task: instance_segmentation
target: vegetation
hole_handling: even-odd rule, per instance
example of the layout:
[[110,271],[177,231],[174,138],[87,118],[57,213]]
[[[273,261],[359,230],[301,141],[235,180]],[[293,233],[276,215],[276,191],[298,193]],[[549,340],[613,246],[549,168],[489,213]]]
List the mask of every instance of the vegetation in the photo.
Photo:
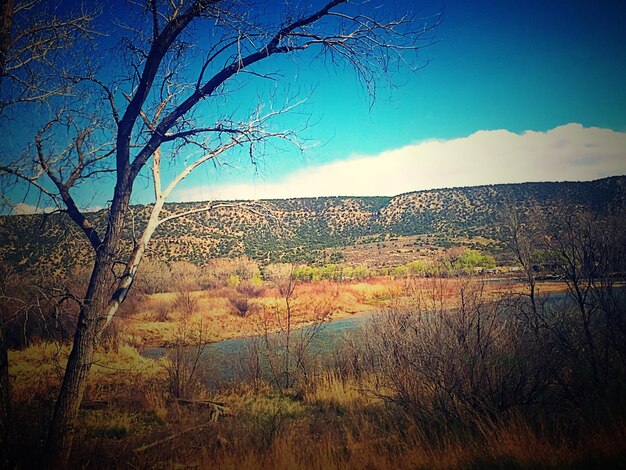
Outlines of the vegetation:
[[[427,261],[406,263],[386,272],[337,264],[318,267],[277,264],[262,266],[250,258],[214,259],[207,269],[187,263],[145,265],[146,283],[139,285],[97,353],[78,427],[82,451],[73,455],[72,466],[108,467],[123,464],[142,467],[173,465],[230,468],[395,468],[399,466],[433,468],[616,468],[626,460],[626,330],[624,285],[626,233],[619,219],[582,214],[570,217],[554,232],[539,223],[519,225],[515,217],[501,229],[521,268],[502,275],[480,273],[477,266],[493,267],[493,259],[472,249],[450,248]],[[14,320],[6,330],[12,345],[9,355],[15,417],[28,424],[15,430],[13,454],[22,467],[35,465],[50,404],[69,350],[61,321],[53,327],[53,311],[60,321],[71,306],[41,302],[24,310],[38,290],[1,304]],[[235,382],[216,382],[207,369],[207,341],[249,336],[244,346],[229,358]],[[328,321],[375,310],[379,312],[321,355],[314,345]],[[161,358],[148,358],[137,352],[156,345],[166,345]],[[547,282],[540,279],[548,271],[561,280]]]
[[[175,219],[159,227],[153,237],[152,257],[167,264],[185,260],[199,266],[210,264],[216,258],[248,256],[263,264],[278,262],[293,262],[318,266],[346,262],[369,268],[393,267],[413,261],[417,253],[428,259],[434,251],[461,245],[511,263],[515,261],[505,246],[501,226],[502,215],[514,206],[522,221],[531,220],[557,221],[559,215],[584,211],[599,215],[615,213],[626,199],[624,177],[613,177],[591,182],[573,183],[531,183],[424,191],[387,198],[314,198],[265,201],[263,213],[251,213],[244,208],[235,206]],[[79,266],[88,267],[91,261],[86,246],[65,216],[49,215],[0,216],[0,254],[5,264],[20,269],[68,276]],[[180,213],[201,208],[201,202],[165,205],[167,213]],[[148,217],[147,207],[133,207],[138,226]],[[92,214],[96,227],[106,226],[106,211]],[[122,237],[126,240],[133,240],[130,226]]]
[[[625,176],[584,183],[541,183],[421,191],[392,197],[344,197],[252,202],[165,203],[177,186],[199,167],[248,156],[253,167],[265,147],[281,141],[303,150],[297,134],[307,128],[307,119],[283,119],[304,101],[293,95],[279,58],[348,65],[373,99],[379,77],[391,81],[393,68],[417,69],[416,52],[431,41],[440,16],[421,16],[399,4],[394,8],[337,0],[301,5],[290,2],[231,2],[211,0],[129,2],[132,13],[113,8],[97,19],[98,11],[74,11],[64,2],[54,9],[41,0],[4,0],[0,8],[0,119],[20,129],[7,142],[0,167],[2,207],[51,208],[52,214],[0,217],[0,468],[216,467],[229,468],[362,468],[407,467],[464,468],[617,466],[625,461],[626,415]],[[323,353],[322,335],[330,320],[349,317],[359,319],[361,327],[340,337]],[[242,346],[222,365],[212,342],[232,338],[218,347]],[[141,180],[152,188],[150,204],[133,206]],[[105,193],[93,196],[107,208],[90,213],[86,197],[96,187]],[[249,100],[247,82],[253,82],[258,103]],[[289,122],[301,123],[301,129],[280,129]],[[117,54],[93,54],[114,47]]]

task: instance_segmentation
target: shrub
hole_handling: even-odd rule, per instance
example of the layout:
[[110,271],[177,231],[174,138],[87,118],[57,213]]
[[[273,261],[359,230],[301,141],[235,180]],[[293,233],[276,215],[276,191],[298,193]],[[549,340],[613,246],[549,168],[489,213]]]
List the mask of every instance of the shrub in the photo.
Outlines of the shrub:
[[242,282],[236,287],[236,291],[244,297],[251,298],[255,298],[259,297],[264,293],[264,289],[261,285],[255,284],[250,281],[246,282]]
[[249,302],[249,298],[244,296],[236,296],[238,297],[233,297],[229,299],[231,303],[235,308],[241,317],[245,317],[249,311],[251,306]]
[[377,393],[399,405],[415,422],[424,424],[436,422],[444,426],[454,423],[461,425],[476,423],[478,419],[500,417],[533,401],[543,394],[548,381],[545,354],[536,338],[528,333],[523,323],[517,321],[514,314],[519,305],[513,303],[489,302],[485,295],[481,284],[470,282],[460,285],[457,295],[460,301],[459,309],[421,310],[420,305],[433,303],[428,299],[413,299],[413,305],[393,310],[374,319],[368,332],[365,363],[376,364],[379,381]]
[[172,264],[171,269],[172,281],[178,290],[190,291],[199,289],[200,269],[195,264],[185,261],[178,261]]
[[230,287],[236,287],[240,285],[241,279],[239,275],[238,275],[232,274],[234,275],[230,275],[227,280],[227,285]]
[[177,292],[174,302],[174,308],[181,313],[186,317],[189,317],[196,311],[198,302],[191,292],[187,291]]
[[167,322],[169,314],[172,310],[172,306],[170,301],[164,299],[160,299],[156,301],[154,309],[156,321],[163,322]]
[[171,396],[178,399],[183,398],[195,399],[201,396],[204,390],[201,363],[201,358],[207,343],[207,330],[201,323],[191,328],[186,324],[180,324],[174,341],[168,348],[166,352],[166,369],[168,377],[168,390]]

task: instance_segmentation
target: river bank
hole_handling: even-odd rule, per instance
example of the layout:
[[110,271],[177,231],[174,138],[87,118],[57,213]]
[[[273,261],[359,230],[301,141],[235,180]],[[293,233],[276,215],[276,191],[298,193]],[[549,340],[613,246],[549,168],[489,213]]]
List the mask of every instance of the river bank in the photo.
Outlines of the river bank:
[[[128,313],[117,318],[119,333],[124,336],[123,341],[141,349],[153,348],[175,343],[183,333],[193,331],[208,343],[237,338],[256,336],[280,331],[286,311],[285,299],[276,288],[270,286],[258,290],[257,296],[245,298],[247,309],[244,314],[237,310],[236,303],[241,297],[233,287],[185,293],[192,308],[186,308],[180,305],[180,293],[162,293],[143,296],[133,300],[127,308]],[[376,312],[390,307],[397,299],[410,297],[423,299],[437,297],[443,308],[454,308],[458,300],[456,294],[463,284],[480,283],[490,299],[495,300],[506,295],[527,293],[527,287],[524,283],[505,278],[474,279],[460,278],[410,278],[396,279],[381,277],[362,281],[338,282],[322,281],[297,284],[289,301],[291,329],[298,329],[322,322],[328,322],[356,317],[368,312]],[[537,294],[547,294],[566,291],[567,287],[563,281],[544,281],[536,283]]]

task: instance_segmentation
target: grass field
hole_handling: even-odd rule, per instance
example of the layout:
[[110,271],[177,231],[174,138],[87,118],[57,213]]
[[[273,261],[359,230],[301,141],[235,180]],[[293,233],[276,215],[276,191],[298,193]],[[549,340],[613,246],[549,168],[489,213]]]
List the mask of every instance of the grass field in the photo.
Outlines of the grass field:
[[[78,422],[72,465],[78,468],[256,468],[281,469],[376,468],[493,469],[622,468],[626,459],[626,425],[623,400],[606,387],[600,407],[597,395],[587,395],[588,403],[553,406],[550,401],[562,395],[558,384],[548,383],[540,371],[553,363],[541,345],[522,359],[526,330],[510,330],[511,320],[499,322],[498,300],[523,299],[524,283],[488,282],[473,278],[381,278],[344,282],[322,281],[299,283],[288,300],[278,284],[250,290],[244,316],[234,300],[243,290],[224,286],[212,290],[142,295],[131,300],[95,357]],[[290,381],[283,385],[284,343],[272,352],[280,381],[256,379],[210,391],[193,372],[193,348],[198,342],[284,331],[287,299],[293,328],[380,310],[364,344],[349,344],[337,350],[335,361],[303,376],[293,358]],[[10,371],[14,408],[13,448],[22,468],[38,467],[39,453],[70,347],[65,344],[41,341],[21,350],[9,351]],[[140,348],[169,343],[174,353],[157,360],[141,356]],[[440,312],[441,321],[412,324],[408,311]],[[544,282],[537,285],[540,294],[566,291],[565,283]],[[542,389],[532,403],[514,389],[528,386]],[[173,377],[184,381],[184,393],[174,393]],[[584,382],[571,390],[588,391]],[[502,400],[511,400],[512,406],[501,406]]]

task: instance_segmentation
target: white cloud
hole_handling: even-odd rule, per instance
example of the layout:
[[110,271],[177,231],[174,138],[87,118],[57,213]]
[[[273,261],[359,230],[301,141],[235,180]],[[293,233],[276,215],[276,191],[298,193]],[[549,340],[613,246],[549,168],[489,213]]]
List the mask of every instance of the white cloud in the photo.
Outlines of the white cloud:
[[17,215],[28,215],[33,214],[50,213],[56,209],[52,207],[41,207],[34,205],[23,203],[17,203],[13,208],[13,212]]
[[[14,214],[19,215],[26,215],[39,214],[50,213],[58,209],[57,207],[43,206],[45,207],[24,203],[19,203],[14,205],[12,209]],[[97,212],[105,208],[104,207],[95,205],[95,206],[80,207],[81,211],[85,213]]]
[[608,176],[626,174],[626,133],[600,128],[585,128],[579,124],[567,124],[545,132],[528,131],[518,134],[505,130],[479,131],[467,137],[443,141],[428,141],[391,150],[370,156],[361,156],[296,171],[280,181],[266,184],[247,183],[199,187],[179,190],[176,199],[182,201],[217,199],[253,199],[345,195],[391,195],[423,189],[534,181],[591,180]]

